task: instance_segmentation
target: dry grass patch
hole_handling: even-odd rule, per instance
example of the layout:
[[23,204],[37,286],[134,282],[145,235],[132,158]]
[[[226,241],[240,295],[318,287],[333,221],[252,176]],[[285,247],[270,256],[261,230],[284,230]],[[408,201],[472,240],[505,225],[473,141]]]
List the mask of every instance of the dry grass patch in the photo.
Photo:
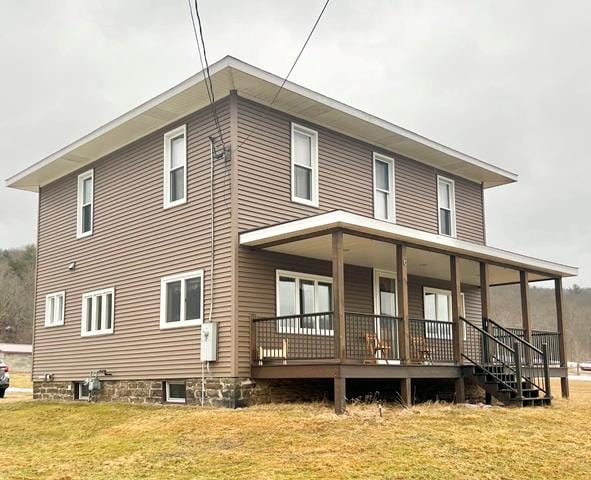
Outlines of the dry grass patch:
[[10,372],[10,386],[16,388],[32,388],[33,386],[30,373],[16,373]]
[[202,478],[320,478],[459,479],[588,478],[591,470],[591,382],[571,382],[572,396],[570,401],[557,400],[551,408],[519,409],[500,408],[477,409],[441,404],[422,405],[408,409],[387,406],[380,418],[376,406],[352,406],[347,416],[336,416],[328,405],[269,405],[234,411],[179,407],[148,407],[108,404],[20,402],[0,405],[0,415],[3,420],[2,442],[3,453],[0,459],[2,478],[27,479],[130,479],[163,478],[187,479]]

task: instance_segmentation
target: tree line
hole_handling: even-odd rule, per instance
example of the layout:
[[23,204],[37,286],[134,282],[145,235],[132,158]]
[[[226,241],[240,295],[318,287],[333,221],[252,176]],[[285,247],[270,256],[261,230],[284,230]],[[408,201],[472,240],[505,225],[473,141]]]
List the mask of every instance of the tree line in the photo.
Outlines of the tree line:
[[[0,250],[0,342],[15,343],[32,343],[36,248],[33,244],[22,248]],[[569,361],[591,360],[591,288],[582,288],[575,285],[564,290],[565,331]],[[521,327],[521,310],[519,285],[492,287],[491,292],[491,311],[493,319],[502,325],[513,327]],[[553,289],[531,286],[530,291],[530,306],[533,329],[556,331],[556,309]]]

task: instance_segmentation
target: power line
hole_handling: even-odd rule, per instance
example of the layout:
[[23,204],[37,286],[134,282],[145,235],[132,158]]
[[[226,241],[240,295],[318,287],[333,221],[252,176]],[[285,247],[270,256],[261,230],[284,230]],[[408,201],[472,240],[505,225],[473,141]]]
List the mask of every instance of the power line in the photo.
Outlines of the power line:
[[[205,84],[214,119],[214,122],[222,143],[224,154],[226,149],[224,136],[221,128],[215,104],[215,98],[207,56],[201,20],[197,0],[194,0],[195,13],[197,18],[197,22],[199,27],[199,33],[197,32],[197,28],[190,0],[188,2],[194,34],[197,45],[201,67],[204,75]],[[203,54],[202,56],[201,47],[203,48]]]
[[[305,41],[286,76],[283,80],[280,86],[269,105],[272,106],[277,99],[284,86],[288,80],[291,74],[305,49],[309,42],[312,36],[330,1],[331,0],[326,0],[326,1],[316,20]],[[254,132],[254,127],[249,133],[247,137],[237,146],[234,152],[237,152],[249,139]]]

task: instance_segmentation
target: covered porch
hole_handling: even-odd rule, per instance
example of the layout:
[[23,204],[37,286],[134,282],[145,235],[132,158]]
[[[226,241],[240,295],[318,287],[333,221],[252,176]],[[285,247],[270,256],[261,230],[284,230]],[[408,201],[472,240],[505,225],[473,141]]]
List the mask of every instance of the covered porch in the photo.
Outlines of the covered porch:
[[[562,396],[569,396],[563,328],[562,278],[577,274],[573,268],[447,237],[431,234],[344,212],[337,211],[240,234],[241,246],[301,258],[309,258],[330,263],[330,275],[308,275],[303,280],[277,269],[277,292],[275,315],[253,314],[251,332],[252,376],[256,378],[334,378],[335,408],[342,412],[345,407],[345,378],[381,378],[400,379],[402,400],[411,404],[411,378],[455,378],[455,401],[464,401],[464,377],[474,373],[474,368],[486,359],[486,366],[492,361],[514,368],[516,363],[531,377],[531,384],[549,385],[549,376],[561,377]],[[519,283],[522,309],[522,327],[509,329],[491,319],[490,298],[491,286]],[[551,331],[535,330],[532,325],[528,291],[530,282],[554,281],[556,304],[556,329]],[[372,271],[369,303],[360,308],[349,308],[356,303],[345,297],[345,283],[358,273],[348,266],[363,267]],[[313,308],[303,305],[305,295],[315,299]],[[292,291],[296,292],[293,304],[289,304]],[[514,361],[517,341],[519,361]],[[360,293],[348,288],[354,296]]]

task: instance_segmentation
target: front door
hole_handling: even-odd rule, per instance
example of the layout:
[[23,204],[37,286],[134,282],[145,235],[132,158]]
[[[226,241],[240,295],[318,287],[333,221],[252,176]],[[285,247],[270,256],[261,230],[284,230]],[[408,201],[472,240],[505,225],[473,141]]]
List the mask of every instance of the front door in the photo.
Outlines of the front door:
[[397,310],[396,274],[392,272],[380,270],[374,270],[374,313],[377,315],[375,323],[375,334],[378,341],[383,350],[379,350],[377,353],[378,358],[398,358],[398,335],[397,322],[392,319],[382,317],[396,317]]

